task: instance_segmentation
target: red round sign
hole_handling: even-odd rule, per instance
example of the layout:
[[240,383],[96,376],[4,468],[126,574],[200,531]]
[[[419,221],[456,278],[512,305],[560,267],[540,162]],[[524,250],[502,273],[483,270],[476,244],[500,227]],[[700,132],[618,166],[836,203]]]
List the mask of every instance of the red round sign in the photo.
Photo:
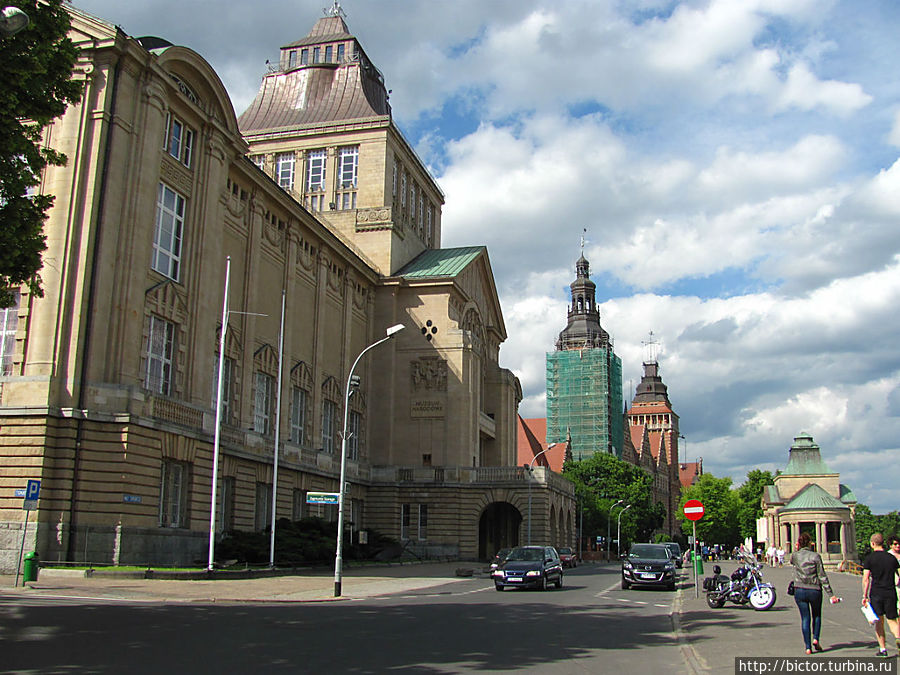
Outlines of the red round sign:
[[692,499],[685,502],[683,509],[686,518],[692,521],[696,521],[702,518],[704,514],[704,505],[698,500]]

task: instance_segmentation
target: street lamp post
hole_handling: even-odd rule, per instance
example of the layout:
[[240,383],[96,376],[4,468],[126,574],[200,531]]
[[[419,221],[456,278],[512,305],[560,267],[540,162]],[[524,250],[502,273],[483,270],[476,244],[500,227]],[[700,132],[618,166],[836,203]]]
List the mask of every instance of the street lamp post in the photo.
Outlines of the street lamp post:
[[30,19],[28,15],[22,10],[17,7],[11,6],[2,7],[2,12],[0,12],[0,37],[9,37],[19,32],[28,26]]
[[621,518],[625,511],[631,508],[632,505],[629,504],[619,513],[617,523],[617,553],[618,557],[621,557],[621,545],[620,532]]
[[620,504],[624,503],[624,499],[620,499],[611,506],[608,513],[607,543],[607,562],[609,561],[610,555],[610,524],[611,516],[613,509],[620,505]]
[[345,390],[344,405],[344,415],[341,448],[341,457],[340,480],[338,490],[338,511],[337,534],[334,580],[334,597],[341,597],[342,571],[342,557],[345,485],[347,450],[349,410],[349,403],[355,368],[361,359],[368,351],[389,340],[396,334],[406,327],[402,324],[397,324],[387,328],[385,337],[368,346],[360,352],[349,371]]
[[532,512],[532,489],[533,467],[535,462],[538,458],[556,445],[556,443],[552,443],[547,448],[536,454],[530,463],[528,468],[529,472],[528,487],[528,518],[527,541],[528,545],[531,545],[531,534]]

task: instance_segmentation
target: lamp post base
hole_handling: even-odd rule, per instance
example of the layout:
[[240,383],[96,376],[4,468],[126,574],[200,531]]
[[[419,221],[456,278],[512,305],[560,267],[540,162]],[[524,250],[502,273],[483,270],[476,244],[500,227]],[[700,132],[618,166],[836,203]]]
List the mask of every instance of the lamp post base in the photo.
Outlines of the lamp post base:
[[340,597],[341,595],[341,582],[337,580],[334,584],[334,597]]

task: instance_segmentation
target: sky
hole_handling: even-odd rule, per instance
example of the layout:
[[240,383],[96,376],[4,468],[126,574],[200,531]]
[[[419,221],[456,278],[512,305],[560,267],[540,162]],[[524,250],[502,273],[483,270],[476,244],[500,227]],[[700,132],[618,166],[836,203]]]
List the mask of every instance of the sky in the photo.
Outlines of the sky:
[[[525,397],[519,409],[523,417],[545,417],[545,356],[566,324],[568,293],[583,236],[604,326],[623,362],[626,401],[637,386],[651,333],[682,435],[681,462],[702,458],[705,471],[742,483],[750,469],[783,470],[794,436],[809,432],[821,447],[826,464],[877,514],[900,509],[900,226],[900,6],[891,0],[707,0],[703,1],[613,0],[343,0],[348,26],[385,77],[395,120],[444,190],[443,246],[487,245],[509,336],[501,349],[501,364],[519,376]],[[279,47],[305,36],[330,3],[323,0],[263,0],[240,4],[209,0],[78,0],[74,5],[120,26],[131,36],[156,35],[193,49],[209,60],[229,92],[238,115],[248,106],[259,86],[267,59],[277,63]]]

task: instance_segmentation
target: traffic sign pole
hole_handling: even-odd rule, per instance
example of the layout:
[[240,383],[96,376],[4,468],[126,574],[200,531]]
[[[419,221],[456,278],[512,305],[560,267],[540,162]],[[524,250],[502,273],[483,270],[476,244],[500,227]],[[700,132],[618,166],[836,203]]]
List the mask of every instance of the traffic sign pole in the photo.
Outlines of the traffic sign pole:
[[696,533],[696,519],[693,522],[693,539],[694,554],[692,557],[692,563],[694,574],[695,598],[699,598],[699,583],[698,568],[696,560],[698,545]]
[[[20,553],[16,568],[16,573],[14,587],[18,586],[19,571],[21,567],[27,530],[28,521],[30,513],[30,510],[25,510],[26,516],[23,529],[23,533],[20,548]],[[25,580],[23,576],[23,588],[25,584]]]
[[696,522],[704,516],[705,512],[704,505],[698,500],[692,499],[685,502],[683,506],[684,516],[693,522],[693,549],[694,553],[692,559],[694,570],[695,597],[699,598],[699,575],[698,556],[699,550],[696,532]]

